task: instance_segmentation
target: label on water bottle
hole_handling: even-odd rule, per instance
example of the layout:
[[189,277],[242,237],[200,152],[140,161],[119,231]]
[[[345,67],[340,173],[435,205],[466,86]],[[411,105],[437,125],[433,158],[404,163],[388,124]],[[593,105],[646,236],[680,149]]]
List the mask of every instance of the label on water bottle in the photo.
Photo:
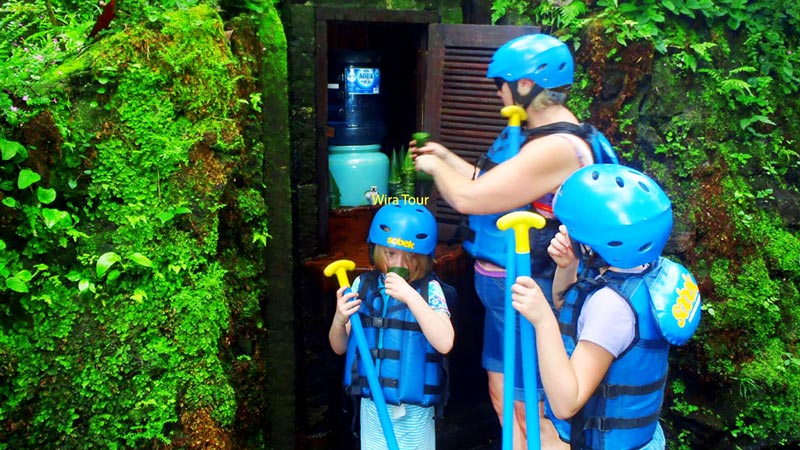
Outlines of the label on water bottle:
[[380,70],[376,68],[349,67],[345,69],[345,89],[347,94],[365,95],[374,94],[379,94],[380,90]]

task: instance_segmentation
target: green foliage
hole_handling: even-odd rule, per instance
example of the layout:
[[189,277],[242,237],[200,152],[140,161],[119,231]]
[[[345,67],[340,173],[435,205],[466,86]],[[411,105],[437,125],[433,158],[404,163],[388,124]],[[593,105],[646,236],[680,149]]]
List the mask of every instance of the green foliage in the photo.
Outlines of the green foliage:
[[[6,82],[0,96],[0,298],[0,415],[2,448],[143,448],[169,444],[186,433],[182,415],[205,410],[218,428],[232,430],[238,405],[230,377],[231,358],[220,346],[231,325],[229,271],[218,256],[220,216],[227,178],[244,153],[244,143],[234,119],[248,105],[237,98],[243,76],[225,41],[220,19],[209,7],[183,8],[199,2],[117,2],[122,9],[102,38],[90,43],[85,38],[98,13],[94,3],[6,1],[0,8],[0,26],[11,39],[0,42],[0,74]],[[242,191],[236,205],[255,242],[265,245],[268,234],[263,198],[256,189]],[[258,296],[249,294],[237,298],[236,312],[249,319],[258,315]],[[258,278],[258,270],[250,268],[236,276]],[[38,19],[54,13],[55,22]]]

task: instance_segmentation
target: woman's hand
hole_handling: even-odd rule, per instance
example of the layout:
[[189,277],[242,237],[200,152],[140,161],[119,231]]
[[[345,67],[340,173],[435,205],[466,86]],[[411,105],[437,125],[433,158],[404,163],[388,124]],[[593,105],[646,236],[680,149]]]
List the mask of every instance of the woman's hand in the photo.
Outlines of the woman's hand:
[[559,232],[552,238],[547,250],[549,254],[559,268],[569,268],[577,264],[578,261],[573,250],[570,239],[568,235],[566,226],[562,224],[559,227]]
[[512,287],[512,307],[525,317],[535,326],[544,318],[553,315],[550,305],[541,289],[538,285],[532,278],[525,276],[517,277],[515,284]]
[[384,284],[387,295],[405,304],[406,304],[415,296],[419,296],[419,293],[404,279],[399,275],[391,272],[386,274]]
[[442,159],[446,159],[450,151],[444,146],[436,142],[430,141],[421,147],[416,147],[416,141],[412,140],[409,144],[409,150],[411,153],[412,159],[416,159],[418,156],[425,155],[431,155],[436,156]]
[[353,292],[350,292],[346,294],[344,292],[347,287],[341,287],[336,291],[337,299],[337,308],[333,320],[334,324],[344,328],[350,317],[358,311],[362,300],[357,299],[357,293]]
[[432,176],[436,166],[440,161],[447,163],[448,159],[451,154],[450,150],[438,143],[430,141],[422,147],[416,147],[416,141],[411,141],[409,149],[411,156],[414,161],[416,170],[424,172]]

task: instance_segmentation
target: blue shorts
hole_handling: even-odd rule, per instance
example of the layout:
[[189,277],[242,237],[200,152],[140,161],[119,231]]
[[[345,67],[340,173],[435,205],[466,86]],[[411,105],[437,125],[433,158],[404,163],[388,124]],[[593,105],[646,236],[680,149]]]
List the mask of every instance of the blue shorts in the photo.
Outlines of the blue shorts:
[[[505,287],[505,277],[491,277],[475,272],[475,290],[484,306],[486,311],[485,315],[482,360],[482,365],[487,371],[503,373],[504,323]],[[522,365],[520,338],[520,329],[517,324],[516,331],[516,337],[518,344],[516,348],[515,379],[515,400],[524,400]],[[548,300],[552,305],[552,279],[533,278],[538,283]],[[540,401],[545,397],[541,382],[541,377],[537,374],[537,385]],[[525,343],[525,345],[536,345],[533,343]],[[520,316],[520,320],[527,320]]]

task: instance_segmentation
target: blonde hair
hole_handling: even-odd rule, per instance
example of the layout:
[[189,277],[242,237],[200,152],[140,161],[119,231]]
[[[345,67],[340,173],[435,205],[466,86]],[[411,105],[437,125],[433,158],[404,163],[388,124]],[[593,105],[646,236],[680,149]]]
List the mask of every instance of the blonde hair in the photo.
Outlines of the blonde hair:
[[375,267],[383,273],[385,273],[389,270],[386,253],[389,250],[401,253],[403,263],[409,271],[409,275],[408,282],[415,281],[424,277],[433,270],[433,260],[430,256],[387,247],[381,245],[375,244],[373,258]]
[[566,93],[548,89],[543,89],[531,102],[531,106],[533,110],[540,110],[551,106],[562,105],[566,102]]

